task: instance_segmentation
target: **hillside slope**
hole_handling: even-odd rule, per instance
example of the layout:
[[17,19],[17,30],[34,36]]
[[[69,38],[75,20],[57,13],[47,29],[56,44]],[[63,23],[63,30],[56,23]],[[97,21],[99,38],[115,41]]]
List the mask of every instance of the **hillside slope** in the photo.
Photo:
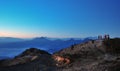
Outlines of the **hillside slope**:
[[47,52],[39,49],[33,48],[29,48],[31,49],[28,49],[19,55],[12,59],[1,60],[0,63],[0,71],[56,71],[56,67],[55,62],[51,55],[52,54],[50,54]]
[[[68,64],[67,65],[63,62],[58,62],[58,63],[60,67],[58,70],[59,71],[120,71],[120,57],[119,53],[115,54],[117,53],[109,53],[108,50],[112,50],[113,49],[109,48],[108,47],[104,42],[104,40],[96,40],[94,41],[95,40],[91,41],[85,43],[74,45],[68,48],[62,49],[61,51],[54,53],[54,55],[59,56],[70,59],[71,62]],[[115,44],[114,43],[110,43],[109,47],[110,46]],[[119,42],[115,40],[114,40],[111,42]],[[106,42],[108,42],[112,40],[111,38],[111,40],[107,40]],[[116,44],[119,46],[117,48],[120,48],[119,45],[120,45],[120,44]]]
[[34,48],[28,49],[19,55],[17,56],[13,59],[8,60],[4,60],[0,61],[0,71],[120,71],[120,51],[119,53],[120,44],[118,44],[120,40],[120,39],[110,39],[108,40],[93,40],[80,44],[73,45],[70,47],[66,48],[54,53],[52,55],[45,51]]

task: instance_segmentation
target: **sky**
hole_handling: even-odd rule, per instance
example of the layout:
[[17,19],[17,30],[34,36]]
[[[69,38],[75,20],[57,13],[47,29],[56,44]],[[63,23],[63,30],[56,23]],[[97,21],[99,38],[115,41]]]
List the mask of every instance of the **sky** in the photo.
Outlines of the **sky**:
[[95,36],[99,35],[110,34],[111,37],[120,37],[120,1],[118,0],[0,0],[0,37],[12,37],[27,38],[44,36],[47,37],[61,37],[59,38],[68,37],[82,37]]

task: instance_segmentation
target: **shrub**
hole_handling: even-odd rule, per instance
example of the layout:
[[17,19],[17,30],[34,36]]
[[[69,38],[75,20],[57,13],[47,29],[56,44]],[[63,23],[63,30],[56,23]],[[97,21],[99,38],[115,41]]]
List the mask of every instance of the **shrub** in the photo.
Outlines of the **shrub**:
[[119,54],[120,52],[120,38],[116,38],[112,39],[104,40],[103,42],[106,47],[106,51],[110,53],[112,53]]

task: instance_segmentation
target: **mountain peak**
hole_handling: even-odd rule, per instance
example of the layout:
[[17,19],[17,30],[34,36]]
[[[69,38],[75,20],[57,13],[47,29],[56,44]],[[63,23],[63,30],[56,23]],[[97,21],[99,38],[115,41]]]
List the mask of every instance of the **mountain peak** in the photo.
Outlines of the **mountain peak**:
[[33,38],[36,39],[47,39],[47,37],[35,37],[37,38]]
[[29,55],[32,56],[44,54],[46,54],[51,55],[49,53],[43,50],[42,50],[35,48],[28,48],[30,49],[26,49],[24,52],[17,56],[18,57],[29,56]]

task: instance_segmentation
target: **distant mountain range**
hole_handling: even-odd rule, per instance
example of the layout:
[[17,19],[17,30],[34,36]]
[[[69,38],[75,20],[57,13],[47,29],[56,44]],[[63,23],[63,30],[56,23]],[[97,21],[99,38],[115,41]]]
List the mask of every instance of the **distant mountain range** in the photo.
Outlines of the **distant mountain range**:
[[50,53],[52,53],[60,50],[64,48],[68,47],[72,45],[77,44],[88,41],[92,39],[96,39],[97,38],[90,37],[82,39],[78,38],[62,38],[64,39],[60,38],[62,39],[56,38],[41,37],[39,37],[31,39],[22,39],[18,38],[4,37],[0,37],[0,56],[3,56],[4,53],[6,56],[11,55],[16,55],[23,51],[24,50],[28,48],[34,47],[37,48],[48,51]]
[[0,43],[5,43],[16,42],[25,41],[25,39],[18,38],[8,37],[0,37]]
[[[81,43],[82,44],[76,44],[63,49],[52,54],[51,54],[46,51],[36,48],[30,48],[23,51],[19,54],[13,58],[6,59],[0,60],[0,71],[120,71],[120,46],[119,41],[120,43],[120,38],[115,38],[113,39],[95,40],[93,40]],[[37,42],[41,41],[45,42],[49,40],[43,37],[42,38],[38,38],[34,39],[33,40]],[[64,42],[68,42],[67,41],[71,42],[75,41],[74,39],[70,39]],[[88,40],[88,38],[85,39]],[[57,39],[56,41],[58,41]],[[59,41],[61,41],[60,39]]]
[[30,40],[34,40],[32,39],[36,40],[35,39],[39,40],[40,38],[40,40],[43,39],[52,40],[50,41],[54,40],[52,41],[57,40],[62,40],[63,41],[72,39],[77,40],[83,40],[87,38],[88,39],[97,39],[97,37],[93,37],[79,38],[56,38],[42,37],[31,38],[29,39],[21,38],[7,37],[0,37],[0,43],[7,43],[16,42],[20,42]]

